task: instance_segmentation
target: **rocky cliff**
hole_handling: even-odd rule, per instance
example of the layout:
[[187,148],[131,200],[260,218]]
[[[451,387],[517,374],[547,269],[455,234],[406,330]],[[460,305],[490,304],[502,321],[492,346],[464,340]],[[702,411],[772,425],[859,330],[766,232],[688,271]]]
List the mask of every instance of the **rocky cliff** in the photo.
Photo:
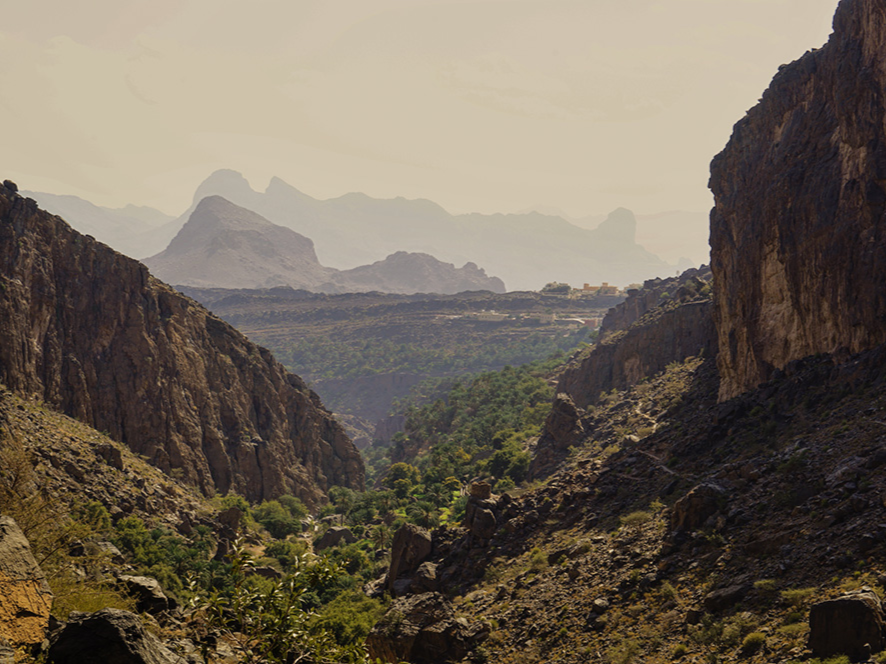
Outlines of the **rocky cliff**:
[[712,267],[717,285],[714,314],[719,342],[720,398],[726,399],[754,387],[791,361],[809,355],[846,349],[852,353],[886,342],[886,236],[886,98],[886,3],[881,0],[843,0],[837,10],[830,42],[780,70],[758,104],[735,127],[730,143],[712,162],[711,185],[716,200],[711,219]]
[[255,500],[290,492],[315,505],[331,484],[363,488],[363,463],[348,437],[299,377],[287,373],[270,354],[192,301],[152,277],[142,265],[77,232],[55,217],[39,209],[34,201],[18,196],[12,182],[0,187],[0,377],[0,381],[19,394],[32,395],[124,443],[165,471],[179,469],[183,477],[206,492],[235,490]]
[[[678,277],[663,283],[658,280],[648,282],[649,288],[635,290],[625,302],[610,310],[602,326],[610,332],[584,357],[572,363],[562,374],[556,392],[567,394],[577,407],[584,408],[597,402],[601,394],[614,388],[622,390],[634,385],[644,378],[664,370],[669,364],[702,354],[710,357],[716,350],[708,282],[703,278],[711,276],[703,270],[691,270]],[[671,288],[674,292],[668,293],[664,288]]]

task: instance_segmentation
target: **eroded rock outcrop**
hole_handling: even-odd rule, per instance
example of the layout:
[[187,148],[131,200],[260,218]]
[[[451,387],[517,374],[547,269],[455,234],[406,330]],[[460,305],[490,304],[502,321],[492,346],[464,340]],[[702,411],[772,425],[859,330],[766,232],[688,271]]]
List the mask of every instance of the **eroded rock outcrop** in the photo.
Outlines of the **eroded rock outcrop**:
[[44,576],[31,552],[29,543],[16,522],[10,517],[0,516],[0,644],[5,640],[13,647],[29,647],[41,644],[44,640],[53,598]]
[[854,353],[886,342],[886,291],[881,287],[886,279],[886,97],[886,4],[881,0],[843,0],[837,10],[830,42],[780,70],[758,104],[736,125],[728,147],[712,161],[711,186],[716,201],[711,220],[712,267],[717,285],[714,314],[719,342],[720,396],[723,400],[755,387],[794,359],[844,349]]
[[390,608],[369,634],[366,643],[371,657],[388,662],[408,661],[417,664],[431,664],[461,660],[479,642],[488,634],[488,627],[479,623],[470,624],[464,619],[457,618],[452,604],[439,593],[429,592],[400,599],[393,602]]
[[359,454],[343,431],[301,379],[289,373],[266,351],[189,299],[153,278],[144,266],[71,229],[62,220],[40,210],[33,201],[19,196],[9,187],[0,187],[0,337],[0,381],[21,395],[34,396],[122,442],[164,470],[181,469],[184,478],[206,492],[236,490],[254,501],[288,492],[316,505],[331,484],[363,488],[363,466]]
[[622,390],[634,385],[644,378],[664,370],[670,364],[693,356],[713,354],[715,337],[711,314],[711,303],[709,299],[701,298],[682,303],[673,300],[667,307],[659,307],[638,320],[628,330],[612,335],[601,342],[579,363],[566,369],[560,379],[556,393],[566,393],[577,407],[584,408],[597,402],[601,394],[614,388]]
[[391,551],[391,561],[387,581],[388,589],[395,594],[395,584],[400,577],[409,575],[416,570],[419,566],[430,554],[432,550],[432,536],[427,530],[416,525],[407,523],[400,527],[394,535]]

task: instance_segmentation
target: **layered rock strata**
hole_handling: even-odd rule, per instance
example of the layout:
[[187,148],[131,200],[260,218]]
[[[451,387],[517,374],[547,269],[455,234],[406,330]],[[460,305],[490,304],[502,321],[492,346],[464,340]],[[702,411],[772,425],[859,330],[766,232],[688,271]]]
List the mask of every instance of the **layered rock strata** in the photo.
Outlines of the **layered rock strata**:
[[32,200],[18,196],[11,182],[0,188],[0,354],[0,381],[20,395],[34,396],[122,442],[165,471],[179,470],[183,478],[207,493],[238,491],[254,501],[288,493],[315,505],[332,484],[362,489],[364,474],[361,458],[344,431],[300,378],[288,373],[269,353],[189,299],[152,277],[144,266],[75,231],[59,218],[40,210]]
[[828,44],[781,68],[760,102],[736,126],[727,147],[713,160],[710,184],[716,200],[711,219],[712,267],[717,285],[714,311],[719,345],[720,399],[727,399],[756,386],[794,359],[845,349],[854,353],[886,342],[886,221],[886,3],[881,0],[842,0]]

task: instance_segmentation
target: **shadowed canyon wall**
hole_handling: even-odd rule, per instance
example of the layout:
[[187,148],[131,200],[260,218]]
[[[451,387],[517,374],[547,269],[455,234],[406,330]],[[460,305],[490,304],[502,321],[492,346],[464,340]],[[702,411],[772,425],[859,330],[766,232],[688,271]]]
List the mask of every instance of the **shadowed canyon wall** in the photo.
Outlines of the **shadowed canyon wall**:
[[884,238],[886,198],[886,3],[882,0],[842,0],[834,20],[834,32],[826,45],[781,68],[760,102],[736,125],[728,146],[713,160],[710,184],[716,200],[711,219],[712,268],[716,284],[714,314],[719,346],[720,399],[727,399],[758,385],[790,361],[814,354],[846,350],[854,353],[886,342],[886,242]]
[[167,472],[179,468],[184,478],[206,492],[235,490],[254,501],[289,493],[317,505],[331,484],[362,488],[365,475],[360,456],[344,432],[300,378],[288,373],[271,355],[199,305],[152,277],[144,266],[73,230],[59,218],[40,210],[32,200],[19,196],[10,182],[0,189],[0,381],[21,395],[34,396],[125,443]]

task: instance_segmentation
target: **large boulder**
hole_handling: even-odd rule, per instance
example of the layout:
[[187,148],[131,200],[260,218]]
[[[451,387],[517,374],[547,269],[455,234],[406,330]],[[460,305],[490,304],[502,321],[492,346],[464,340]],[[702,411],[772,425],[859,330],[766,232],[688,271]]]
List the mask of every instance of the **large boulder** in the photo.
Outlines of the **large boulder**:
[[140,612],[154,614],[175,609],[177,605],[175,600],[166,596],[157,580],[151,577],[123,575],[118,579],[128,595],[136,600],[136,609]]
[[393,594],[395,581],[401,576],[405,576],[415,571],[424,560],[430,555],[432,548],[432,536],[427,530],[416,525],[407,523],[402,526],[395,534],[392,545],[391,562],[388,574],[388,588]]
[[366,642],[371,657],[388,662],[410,661],[414,664],[433,664],[462,660],[487,634],[487,628],[480,623],[469,624],[463,619],[457,618],[450,602],[439,593],[430,592],[397,599],[370,633]]
[[708,518],[718,512],[727,495],[724,489],[715,484],[708,483],[697,486],[674,504],[671,514],[670,523],[670,529],[672,533],[691,531],[701,527]]
[[348,527],[330,527],[318,541],[314,546],[315,550],[321,550],[335,546],[343,543],[354,543],[356,538]]
[[53,599],[45,578],[30,549],[28,541],[14,520],[10,517],[0,516],[0,643],[5,639],[13,647],[28,647],[40,644],[44,641]]
[[145,630],[137,615],[117,609],[104,609],[94,613],[73,613],[64,627],[52,636],[49,652],[49,661],[53,664],[106,664],[112,662],[116,664],[176,664],[181,661],[155,637]]
[[809,647],[816,657],[826,658],[838,655],[848,655],[852,661],[866,661],[871,654],[883,650],[886,645],[886,627],[882,605],[878,596],[871,589],[866,588],[861,591],[832,600],[820,602],[812,606],[809,620],[810,626]]

